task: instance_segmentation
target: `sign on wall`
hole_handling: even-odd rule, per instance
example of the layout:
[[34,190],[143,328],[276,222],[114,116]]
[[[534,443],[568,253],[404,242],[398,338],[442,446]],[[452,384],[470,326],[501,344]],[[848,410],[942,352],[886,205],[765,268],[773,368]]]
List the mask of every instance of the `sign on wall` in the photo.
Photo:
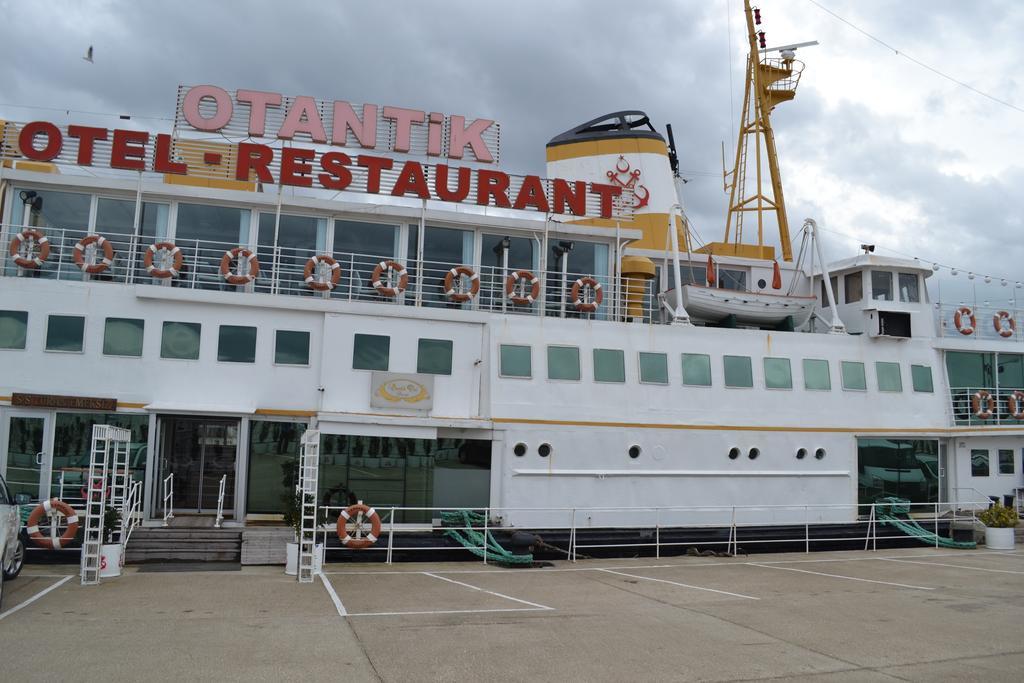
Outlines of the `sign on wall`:
[[434,375],[394,373],[373,371],[371,382],[371,406],[377,408],[384,408],[426,411],[433,409]]

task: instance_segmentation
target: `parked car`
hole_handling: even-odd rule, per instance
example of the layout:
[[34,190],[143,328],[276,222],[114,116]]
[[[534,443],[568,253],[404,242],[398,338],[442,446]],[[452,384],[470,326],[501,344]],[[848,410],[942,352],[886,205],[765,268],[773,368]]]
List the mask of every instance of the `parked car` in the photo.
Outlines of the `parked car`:
[[21,531],[21,521],[19,511],[19,505],[28,502],[15,499],[2,475],[0,475],[0,602],[2,602],[3,588],[3,582],[17,577],[23,567],[25,556],[25,539]]

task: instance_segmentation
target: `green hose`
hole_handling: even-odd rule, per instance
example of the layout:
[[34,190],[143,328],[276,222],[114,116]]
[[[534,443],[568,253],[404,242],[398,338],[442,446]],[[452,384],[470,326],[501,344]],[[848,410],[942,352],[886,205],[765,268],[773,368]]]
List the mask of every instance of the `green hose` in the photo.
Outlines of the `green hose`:
[[446,526],[458,527],[446,529],[445,535],[454,540],[471,552],[479,557],[494,561],[499,564],[516,565],[532,564],[533,560],[532,554],[522,555],[513,554],[504,548],[494,539],[489,530],[485,534],[478,531],[473,527],[483,527],[485,523],[484,515],[468,510],[458,510],[450,512],[441,512],[442,523]]

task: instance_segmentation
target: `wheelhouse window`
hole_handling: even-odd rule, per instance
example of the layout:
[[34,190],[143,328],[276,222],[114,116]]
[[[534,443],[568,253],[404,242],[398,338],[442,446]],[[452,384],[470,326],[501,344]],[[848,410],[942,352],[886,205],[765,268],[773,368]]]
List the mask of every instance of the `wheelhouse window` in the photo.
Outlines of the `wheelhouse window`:
[[552,380],[570,380],[577,381],[581,379],[579,348],[564,346],[547,346],[548,378]]
[[682,376],[684,385],[695,386],[711,386],[712,384],[710,355],[704,354],[694,354],[684,353],[682,356]]
[[855,303],[861,301],[863,296],[863,276],[862,271],[855,271],[844,276],[844,299],[845,303]]
[[106,318],[105,322],[103,348],[103,355],[135,357],[141,357],[143,352],[144,328],[144,320],[140,319],[116,318]]
[[452,371],[453,341],[449,340],[425,339],[420,338],[418,344],[417,373],[451,375]]
[[881,392],[902,392],[902,382],[899,363],[893,362],[875,362],[878,390]]
[[26,349],[28,311],[0,310],[0,349]]
[[85,318],[81,316],[50,315],[47,322],[46,351],[61,352],[82,353],[84,344],[84,338]]
[[827,360],[819,359],[803,359],[803,368],[805,389],[816,391],[831,391],[831,386],[829,365]]
[[639,352],[639,359],[640,379],[641,383],[656,384],[669,384],[667,354],[657,353]]
[[893,301],[893,273],[888,271],[876,271],[871,271],[872,294],[871,299],[874,301]]
[[766,388],[773,389],[792,389],[792,377],[791,364],[789,358],[777,358],[765,357],[763,360],[763,366],[765,377]]
[[595,382],[625,383],[624,351],[615,349],[598,349],[593,349],[594,377]]
[[161,358],[166,359],[197,360],[199,356],[201,333],[201,323],[164,321],[161,340]]
[[500,373],[502,377],[530,378],[532,374],[532,350],[530,346],[520,345],[500,345]]
[[905,273],[898,273],[899,299],[902,302],[916,303],[920,302],[919,279],[917,273]]
[[751,358],[746,356],[733,356],[725,355],[723,359],[725,379],[725,385],[728,387],[745,388],[752,388],[753,384],[752,367]]
[[866,376],[864,364],[862,362],[846,361],[841,361],[841,373],[842,385],[844,390],[859,391],[866,391]]
[[275,334],[275,364],[305,366],[309,366],[310,333],[306,331],[277,330]]
[[386,371],[389,367],[390,337],[384,335],[354,334],[352,369]]

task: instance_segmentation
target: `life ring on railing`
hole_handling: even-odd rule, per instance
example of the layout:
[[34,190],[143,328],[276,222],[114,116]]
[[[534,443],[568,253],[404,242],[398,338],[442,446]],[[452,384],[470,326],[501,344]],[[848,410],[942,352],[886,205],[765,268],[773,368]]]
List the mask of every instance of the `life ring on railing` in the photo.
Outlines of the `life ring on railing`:
[[[328,291],[333,290],[338,283],[340,278],[340,266],[334,258],[328,255],[312,256],[307,262],[303,274],[304,281],[310,289],[317,291]],[[330,275],[325,281],[316,278],[318,264],[327,264],[330,268]]]
[[979,390],[972,395],[971,402],[971,410],[975,417],[984,420],[990,419],[994,416],[996,408],[996,399],[986,390]]
[[[163,241],[153,244],[149,246],[144,255],[144,265],[149,275],[154,278],[163,279],[177,277],[181,270],[183,263],[183,256],[180,249],[172,242]],[[154,265],[154,260],[158,252],[166,252],[172,257],[172,266],[166,269],[156,268]]]
[[[474,272],[471,268],[464,266],[458,266],[450,269],[446,274],[444,280],[445,295],[452,301],[458,303],[464,303],[473,299],[479,291],[480,287],[480,282],[479,275]],[[457,281],[461,284],[462,275],[468,277],[470,281],[469,292],[464,292],[456,291],[455,285]]]
[[1016,420],[1024,420],[1024,391],[1016,390],[1007,395],[1007,406],[1010,417]]
[[[77,514],[71,506],[56,498],[43,501],[33,509],[26,523],[26,531],[34,544],[47,549],[60,549],[75,538],[79,527]],[[54,510],[65,516],[68,527],[59,538],[48,538],[43,536],[39,529],[39,523],[44,515],[51,515]]]
[[[110,241],[98,234],[90,234],[77,242],[74,247],[73,258],[75,265],[88,274],[98,274],[106,270],[112,265],[114,258],[114,250]],[[92,265],[85,264],[85,251],[87,247],[94,244],[96,245],[97,250],[102,249],[103,257]]]
[[[603,300],[603,295],[602,286],[595,278],[587,276],[577,279],[573,285],[571,291],[571,297],[577,310],[581,312],[591,313],[596,312]],[[593,299],[589,301],[584,299],[585,287],[589,287],[593,293]]]
[[[977,325],[976,317],[972,309],[967,306],[962,306],[955,311],[954,316],[954,324],[957,330],[962,334],[966,336],[974,333]],[[965,316],[969,321],[969,325],[964,324]]]
[[[39,268],[47,259],[50,253],[50,246],[48,238],[39,230],[27,228],[14,235],[10,243],[9,252],[15,264],[22,268],[29,269]],[[23,256],[21,252],[22,247],[25,242],[30,242],[27,254]],[[38,248],[38,254],[33,255],[33,245]]]
[[[403,265],[395,261],[389,260],[379,262],[372,273],[371,279],[371,283],[374,289],[382,296],[391,298],[403,293],[408,285],[408,272]],[[387,273],[393,271],[398,277],[398,282],[396,287],[390,287],[385,285],[381,278]]]
[[[381,530],[381,522],[379,514],[371,507],[360,502],[341,511],[337,524],[337,534],[343,545],[352,549],[364,549],[373,545],[379,537]],[[347,527],[348,521],[354,521],[356,537],[349,534]],[[362,526],[367,518],[370,522],[371,530],[362,536]]]
[[[527,270],[515,270],[506,279],[505,290],[506,294],[513,304],[523,306],[532,304],[540,295],[540,283],[538,278],[531,272]],[[517,286],[521,281],[530,284],[530,291],[521,295],[514,295]]]
[[1006,311],[998,311],[993,317],[993,324],[995,329],[1000,336],[1005,338],[1013,336],[1016,330],[1016,326],[1014,318]]
[[[225,252],[221,260],[220,267],[220,273],[226,282],[233,285],[243,285],[248,284],[254,281],[258,275],[260,269],[258,260],[253,252],[248,249],[241,247],[237,247]],[[244,274],[237,274],[232,271],[232,262],[236,259],[246,259],[248,272]]]

